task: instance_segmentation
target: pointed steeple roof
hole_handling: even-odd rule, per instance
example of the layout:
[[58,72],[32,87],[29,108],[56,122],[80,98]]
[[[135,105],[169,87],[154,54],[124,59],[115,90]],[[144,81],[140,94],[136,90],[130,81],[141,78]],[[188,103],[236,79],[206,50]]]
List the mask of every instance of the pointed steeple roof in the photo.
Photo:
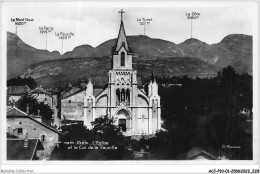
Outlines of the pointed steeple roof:
[[119,51],[119,50],[123,45],[128,52],[129,50],[128,45],[125,32],[123,21],[121,19],[121,22],[118,36],[117,41],[115,52],[116,50],[116,52]]

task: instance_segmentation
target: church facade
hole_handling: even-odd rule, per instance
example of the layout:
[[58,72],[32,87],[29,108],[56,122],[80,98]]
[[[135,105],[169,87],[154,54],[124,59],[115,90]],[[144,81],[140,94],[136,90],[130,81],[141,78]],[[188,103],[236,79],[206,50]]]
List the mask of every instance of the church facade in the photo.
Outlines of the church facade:
[[[118,125],[125,136],[142,135],[151,135],[161,128],[161,116],[160,97],[158,94],[158,85],[155,81],[148,84],[148,95],[138,86],[137,71],[132,68],[132,61],[133,53],[130,46],[128,44],[122,19],[121,22],[118,36],[116,44],[112,49],[112,68],[108,73],[108,87],[96,94],[94,86],[90,80],[87,84],[85,90],[76,94],[76,95],[80,95],[81,101],[80,113],[82,113],[79,117],[83,118],[84,124],[87,128],[92,128],[91,122],[95,120],[95,118],[101,117],[107,115],[115,120],[114,124]],[[71,95],[70,98],[64,99],[64,102],[75,96]],[[65,108],[69,108],[67,104]]]

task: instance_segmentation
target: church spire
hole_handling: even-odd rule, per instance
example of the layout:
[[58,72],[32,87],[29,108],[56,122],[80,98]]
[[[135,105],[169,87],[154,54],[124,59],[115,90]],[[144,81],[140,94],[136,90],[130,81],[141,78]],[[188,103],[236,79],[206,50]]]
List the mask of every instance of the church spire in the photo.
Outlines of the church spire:
[[129,70],[131,69],[132,71],[132,54],[133,54],[130,46],[128,45],[125,31],[124,26],[123,19],[123,15],[124,11],[122,10],[118,13],[121,13],[121,22],[117,40],[116,39],[116,44],[112,49],[112,69]]
[[121,22],[118,36],[117,40],[116,49],[115,51],[117,52],[123,45],[128,52],[129,50],[128,45],[125,32],[123,21],[123,13],[126,13],[121,9],[122,10],[118,12],[121,14]]

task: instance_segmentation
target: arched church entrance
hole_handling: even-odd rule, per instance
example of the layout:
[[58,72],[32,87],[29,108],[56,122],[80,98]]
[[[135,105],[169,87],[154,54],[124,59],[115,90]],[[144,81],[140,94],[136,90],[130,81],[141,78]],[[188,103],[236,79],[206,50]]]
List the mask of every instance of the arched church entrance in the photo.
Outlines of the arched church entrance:
[[120,129],[122,132],[126,132],[126,119],[119,119],[118,121],[118,125]]
[[121,109],[121,110],[117,112],[116,116],[118,119],[118,125],[121,131],[123,132],[127,132],[130,128],[130,116],[129,111],[128,113],[125,109]]

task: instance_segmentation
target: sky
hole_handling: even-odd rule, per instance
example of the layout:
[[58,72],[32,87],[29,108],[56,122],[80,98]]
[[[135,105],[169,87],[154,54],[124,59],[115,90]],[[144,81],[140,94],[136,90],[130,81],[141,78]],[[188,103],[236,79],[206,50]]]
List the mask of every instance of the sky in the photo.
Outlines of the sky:
[[[17,35],[26,43],[38,49],[46,49],[46,34],[41,34],[39,28],[44,26],[49,27],[54,27],[53,31],[47,34],[47,48],[50,52],[56,50],[63,53],[72,50],[77,46],[89,44],[94,47],[110,39],[116,38],[118,34],[120,22],[120,14],[118,13],[122,8],[125,12],[123,18],[125,29],[127,35],[144,35],[144,28],[137,19],[147,18],[151,20],[150,24],[146,26],[146,35],[152,38],[157,38],[170,41],[177,44],[182,42],[191,37],[191,20],[186,18],[186,13],[196,12],[200,13],[199,18],[192,20],[192,33],[193,37],[209,44],[219,43],[225,36],[232,34],[242,34],[253,35],[253,18],[255,14],[250,5],[241,3],[231,4],[219,3],[215,4],[199,3],[172,3],[168,2],[156,3],[147,2],[139,3],[103,3],[63,2],[45,2],[31,3],[25,2],[21,3],[17,2],[3,3],[3,12],[4,30],[9,32],[16,33],[16,28],[15,23],[10,19],[22,18],[33,19],[33,21],[27,21],[26,24],[17,26]],[[60,32],[69,33],[73,33],[72,37],[62,42],[56,34]]]

